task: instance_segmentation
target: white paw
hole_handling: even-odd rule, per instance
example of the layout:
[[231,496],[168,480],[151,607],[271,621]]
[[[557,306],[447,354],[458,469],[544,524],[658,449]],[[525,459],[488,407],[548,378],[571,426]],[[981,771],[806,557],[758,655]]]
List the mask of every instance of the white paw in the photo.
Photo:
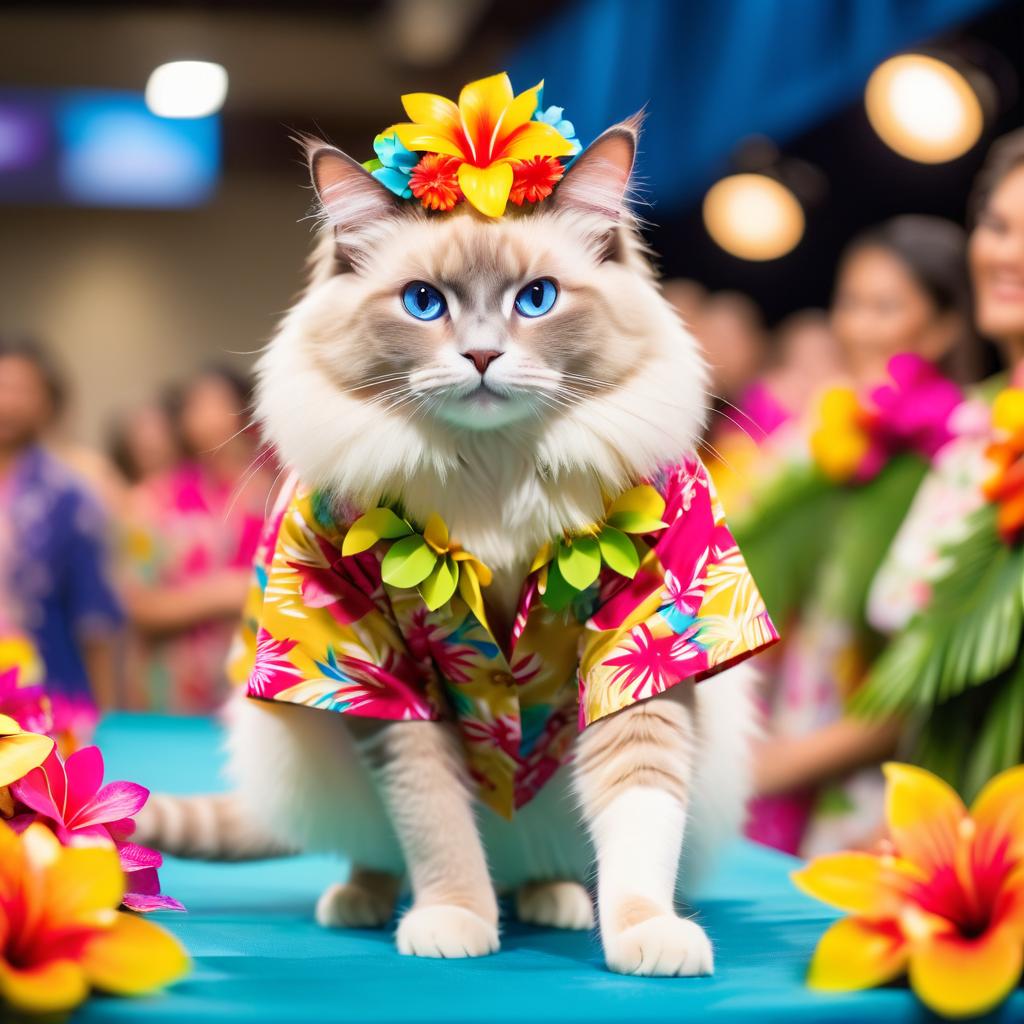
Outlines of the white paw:
[[496,952],[499,947],[497,928],[469,910],[458,906],[432,905],[412,909],[401,920],[395,939],[399,954],[436,958],[458,958],[483,956]]
[[709,975],[713,973],[713,957],[711,944],[704,930],[692,920],[671,915],[659,915],[635,925],[617,935],[603,939],[608,968],[618,973],[647,976],[684,976]]
[[517,916],[520,921],[538,926],[574,930],[591,930],[594,926],[594,915],[592,901],[586,888],[577,882],[569,881],[530,883],[521,887],[516,894],[516,904]]
[[320,926],[342,928],[371,928],[383,926],[390,920],[394,910],[394,901],[359,885],[335,883],[329,886],[320,897],[316,906],[315,917]]

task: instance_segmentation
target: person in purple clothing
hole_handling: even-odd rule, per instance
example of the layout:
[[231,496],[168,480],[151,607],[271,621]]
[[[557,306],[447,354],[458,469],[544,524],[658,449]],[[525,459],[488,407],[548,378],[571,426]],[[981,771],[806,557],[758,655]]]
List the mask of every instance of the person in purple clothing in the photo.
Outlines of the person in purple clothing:
[[42,447],[40,436],[59,410],[64,398],[63,384],[44,351],[31,341],[0,338],[0,625],[31,637],[42,661],[48,691],[72,704],[110,706],[115,698],[115,652],[122,619],[121,608],[107,577],[106,522],[99,505],[72,471]]

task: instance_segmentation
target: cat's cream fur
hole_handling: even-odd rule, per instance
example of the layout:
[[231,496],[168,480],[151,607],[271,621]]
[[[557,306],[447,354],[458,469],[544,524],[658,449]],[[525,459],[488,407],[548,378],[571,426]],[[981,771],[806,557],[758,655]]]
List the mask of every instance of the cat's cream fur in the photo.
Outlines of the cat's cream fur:
[[[308,289],[287,317],[260,365],[259,413],[268,437],[302,479],[363,507],[398,498],[413,522],[439,512],[459,542],[493,568],[496,579],[485,595],[498,632],[507,631],[530,561],[543,541],[601,518],[605,499],[693,450],[703,420],[705,372],[697,347],[662,296],[624,202],[636,141],[636,124],[626,123],[605,134],[575,163],[551,200],[488,222],[465,205],[437,217],[395,199],[339,151],[311,144],[310,160],[325,219]],[[414,902],[397,929],[400,951],[425,956],[475,956],[495,951],[499,943],[496,888],[518,888],[518,913],[536,923],[579,928],[593,924],[586,884],[596,875],[601,936],[610,968],[640,974],[696,974],[712,970],[711,946],[697,923],[676,913],[675,902],[684,831],[689,859],[708,860],[719,839],[737,828],[745,792],[749,713],[740,669],[699,687],[687,683],[590,726],[579,739],[573,774],[565,768],[510,823],[473,804],[456,735],[445,723],[368,723],[325,712],[240,699],[232,709],[231,747],[234,776],[252,815],[286,843],[345,854],[356,866],[349,881],[325,892],[316,911],[322,924],[380,925],[391,917],[399,877],[408,877]],[[408,316],[399,298],[404,284],[425,280],[446,294],[450,314],[426,324]],[[558,282],[559,298],[551,313],[531,321],[512,312],[516,291],[541,276]],[[473,350],[500,351],[483,376],[467,354]]]

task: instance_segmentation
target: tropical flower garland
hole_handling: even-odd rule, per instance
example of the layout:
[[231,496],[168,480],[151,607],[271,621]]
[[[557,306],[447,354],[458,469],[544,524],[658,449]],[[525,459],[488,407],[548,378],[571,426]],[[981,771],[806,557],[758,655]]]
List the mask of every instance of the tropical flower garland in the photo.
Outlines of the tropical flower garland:
[[542,109],[543,82],[515,96],[507,73],[502,73],[467,84],[461,91],[458,103],[432,93],[404,94],[401,102],[410,121],[393,125],[377,135],[373,143],[376,157],[363,165],[384,185],[402,199],[417,199],[428,211],[449,211],[464,200],[487,217],[501,217],[509,201],[519,206],[537,203],[549,197],[566,170],[562,159],[574,157],[581,149],[573,124],[564,118],[564,108],[553,106]]
[[161,893],[157,872],[162,855],[130,841],[134,816],[149,797],[146,788],[130,782],[103,783],[103,758],[96,746],[78,749],[65,759],[59,748],[54,705],[40,684],[19,685],[20,665],[0,673],[0,1003],[35,1014],[67,1011],[86,998],[91,986],[119,994],[143,994],[171,982],[187,971],[188,959],[178,942],[158,927],[115,910],[119,904],[132,910],[184,909],[178,901]]
[[914,724],[915,760],[938,772],[968,796],[977,792],[996,773],[1024,759],[1024,596],[1021,586],[1024,567],[1024,389],[1008,388],[997,395],[992,406],[992,439],[985,453],[992,469],[980,486],[986,502],[967,522],[964,534],[939,553],[946,571],[932,583],[929,602],[889,644],[851,704],[851,710],[870,718],[904,715]]
[[[381,579],[393,587],[417,590],[431,612],[447,603],[457,591],[482,624],[487,625],[482,589],[492,582],[491,569],[450,539],[448,527],[437,513],[430,516],[422,532],[388,506],[377,507],[358,517],[347,532],[342,547],[342,556],[358,555],[383,540],[391,543],[381,562]],[[538,584],[544,603],[558,612],[597,581],[603,565],[626,578],[634,578],[642,557],[634,538],[664,529],[665,501],[652,485],[639,485],[622,494],[609,505],[604,519],[574,534],[544,545],[531,566],[530,573],[539,571]]]
[[758,489],[748,510],[734,520],[734,533],[774,620],[783,623],[809,600],[827,608],[830,615],[853,622],[857,630],[867,630],[864,609],[872,579],[935,454],[952,438],[951,417],[962,401],[961,390],[920,357],[904,353],[889,360],[888,382],[861,396],[849,388],[832,388],[823,395],[810,441],[811,459],[788,464]]
[[908,764],[886,764],[886,815],[890,839],[877,853],[845,852],[818,857],[792,875],[798,888],[849,915],[832,924],[819,941],[809,970],[808,985],[824,991],[850,991],[882,985],[907,974],[913,990],[930,1009],[949,1018],[983,1014],[1001,1003],[1018,983],[1024,963],[1024,767],[1011,768],[988,783],[968,811],[955,791],[931,773]]

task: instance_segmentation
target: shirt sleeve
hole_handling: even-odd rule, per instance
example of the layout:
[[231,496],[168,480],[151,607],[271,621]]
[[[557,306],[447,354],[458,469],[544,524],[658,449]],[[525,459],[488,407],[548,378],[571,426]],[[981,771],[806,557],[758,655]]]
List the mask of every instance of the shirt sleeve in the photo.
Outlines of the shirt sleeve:
[[255,647],[247,688],[249,696],[305,705],[377,719],[427,719],[440,717],[438,709],[426,690],[422,669],[408,653],[380,578],[380,554],[374,549],[353,556],[341,557],[345,529],[337,524],[320,494],[299,487],[278,520],[264,580],[257,576],[262,598],[254,596],[249,607],[254,617]]
[[636,702],[660,693],[685,680],[706,678],[775,643],[779,637],[729,528],[704,466],[694,457],[661,474],[652,482],[665,500],[668,528],[654,535],[634,580],[613,582],[587,625],[580,662],[580,719],[583,726]]
[[67,596],[68,614],[75,632],[81,636],[113,632],[123,623],[123,613],[109,577],[110,563],[105,518],[97,503],[84,494],[69,492],[66,498],[66,521],[68,525]]

